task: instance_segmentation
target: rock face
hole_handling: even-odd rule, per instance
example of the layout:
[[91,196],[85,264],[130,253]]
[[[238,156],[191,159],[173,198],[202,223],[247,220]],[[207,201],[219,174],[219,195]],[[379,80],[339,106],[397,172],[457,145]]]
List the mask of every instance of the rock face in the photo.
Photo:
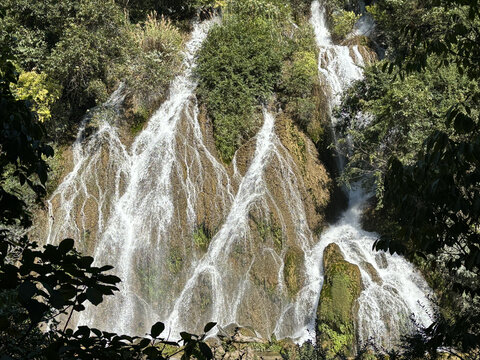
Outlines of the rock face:
[[[215,321],[222,325],[232,323],[255,328],[259,336],[268,339],[273,332],[279,338],[296,336],[314,316],[317,291],[310,288],[319,276],[307,268],[311,250],[318,240],[317,236],[325,226],[324,210],[329,202],[332,181],[323,165],[313,142],[283,113],[265,112],[263,125],[257,135],[238,150],[231,164],[222,164],[218,158],[212,135],[212,122],[188,96],[180,109],[171,116],[167,101],[131,145],[124,145],[116,118],[100,115],[98,130],[89,136],[80,133],[70,156],[70,171],[48,201],[49,212],[39,224],[49,242],[55,243],[66,237],[78,239],[82,251],[93,255],[99,263],[113,264],[122,280],[122,294],[106,301],[100,311],[88,310],[76,321],[118,332],[140,334],[145,332],[153,318],[166,322],[173,328],[172,333],[184,330],[196,333],[209,321]],[[117,321],[120,313],[123,321]]]
[[326,247],[323,257],[324,265],[324,284],[321,293],[317,313],[317,344],[325,351],[327,359],[333,359],[339,354],[350,356],[354,354],[356,341],[355,330],[355,316],[356,302],[362,289],[361,273],[358,267],[346,261],[345,260],[338,245],[333,243]]

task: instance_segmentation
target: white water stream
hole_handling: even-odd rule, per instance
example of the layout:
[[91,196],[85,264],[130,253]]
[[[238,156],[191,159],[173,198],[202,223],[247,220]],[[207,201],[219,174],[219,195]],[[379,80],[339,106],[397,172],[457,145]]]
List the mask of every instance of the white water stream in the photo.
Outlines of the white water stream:
[[[114,271],[122,280],[119,293],[109,298],[97,308],[89,306],[75,322],[121,333],[144,334],[155,321],[163,321],[173,336],[182,330],[199,332],[208,321],[217,321],[222,327],[231,323],[254,327],[259,335],[267,337],[274,333],[277,338],[289,337],[302,341],[313,336],[316,310],[323,280],[322,263],[323,250],[330,241],[339,244],[347,260],[360,266],[365,287],[360,299],[358,321],[361,342],[371,337],[387,345],[397,340],[401,330],[410,326],[409,316],[413,313],[423,324],[429,321],[421,304],[428,306],[426,284],[410,265],[400,257],[373,253],[370,248],[377,235],[362,231],[358,220],[364,197],[359,191],[350,193],[350,206],[340,221],[325,232],[319,241],[309,227],[304,201],[305,187],[296,164],[277,134],[274,114],[264,109],[262,126],[255,138],[236,154],[231,169],[217,161],[215,150],[198,107],[195,95],[196,81],[192,75],[195,67],[195,55],[215,20],[209,20],[195,26],[185,53],[184,72],[173,81],[168,97],[130,147],[123,145],[116,125],[117,109],[123,98],[122,86],[94,117],[99,127],[91,136],[85,135],[89,120],[85,120],[73,148],[73,168],[49,200],[48,241],[55,244],[67,236],[79,240],[83,250],[94,255],[97,264],[113,264]],[[358,49],[332,45],[322,8],[316,0],[312,6],[312,20],[320,52],[319,77],[330,91],[331,107],[338,103],[342,92],[355,80],[361,78],[363,59]],[[289,291],[284,271],[291,249],[296,249],[301,276],[297,276],[298,289],[293,296]],[[206,224],[213,236],[205,248],[198,246],[195,234]],[[374,282],[366,268],[367,263],[374,267],[381,281]],[[270,234],[276,225],[277,240]]]
[[[347,261],[360,267],[364,289],[358,301],[359,305],[357,320],[357,330],[361,344],[371,340],[388,348],[396,344],[400,334],[404,334],[412,330],[414,326],[411,317],[419,324],[427,327],[432,321],[428,314],[432,314],[430,302],[427,297],[430,292],[428,285],[415,268],[400,256],[372,251],[372,246],[379,235],[361,230],[360,217],[367,198],[360,186],[354,186],[349,192],[349,203],[348,208],[337,223],[329,228],[322,236],[317,251],[323,253],[323,249],[330,243],[338,244]],[[326,23],[325,10],[317,0],[312,3],[312,22],[320,52],[319,59],[319,77],[332,89],[331,98],[331,107],[338,105],[342,94],[354,81],[362,78],[362,69],[364,62],[357,46],[350,47],[333,45]],[[332,127],[337,121],[332,116]],[[340,170],[344,165],[339,162]]]

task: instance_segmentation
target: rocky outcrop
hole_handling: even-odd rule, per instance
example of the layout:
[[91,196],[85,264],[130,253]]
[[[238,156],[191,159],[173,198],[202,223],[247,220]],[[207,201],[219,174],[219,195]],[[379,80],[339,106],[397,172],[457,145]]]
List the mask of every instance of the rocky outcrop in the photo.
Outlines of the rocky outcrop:
[[281,141],[289,153],[296,165],[298,170],[298,175],[303,181],[302,194],[308,222],[311,229],[319,233],[325,222],[325,210],[329,203],[331,198],[330,192],[332,185],[331,179],[324,165],[320,162],[318,152],[312,140],[293,123],[294,122],[282,113],[277,117],[276,130]]
[[325,352],[327,359],[334,359],[340,354],[351,356],[354,354],[356,341],[355,330],[355,314],[356,302],[362,289],[361,273],[358,266],[350,263],[345,260],[338,245],[332,243],[326,247],[323,257],[324,265],[324,284],[321,293],[317,313],[317,343],[321,349]]

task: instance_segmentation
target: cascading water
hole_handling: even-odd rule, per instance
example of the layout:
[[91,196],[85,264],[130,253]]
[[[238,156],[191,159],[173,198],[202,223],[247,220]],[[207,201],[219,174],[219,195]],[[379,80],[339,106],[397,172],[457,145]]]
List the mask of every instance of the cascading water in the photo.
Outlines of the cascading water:
[[[322,253],[326,246],[333,242],[338,244],[347,261],[360,267],[364,289],[358,301],[359,308],[357,320],[357,331],[360,343],[364,343],[370,340],[388,348],[396,345],[401,335],[411,331],[414,325],[410,318],[412,314],[417,323],[425,326],[431,323],[431,308],[427,295],[430,291],[425,281],[412,265],[400,256],[372,251],[372,245],[379,235],[361,230],[360,221],[362,209],[368,197],[358,185],[349,192],[349,206],[339,221],[328,229],[322,236],[317,251]],[[352,47],[333,45],[326,25],[325,10],[317,0],[312,3],[312,22],[320,52],[319,63],[319,72],[321,79],[331,88],[331,108],[338,104],[342,94],[353,81],[361,79],[364,62],[357,46]],[[332,127],[335,129],[336,121],[332,116]],[[339,162],[340,170],[344,167]]]
[[[73,148],[74,167],[49,200],[48,242],[57,242],[66,236],[80,239],[84,251],[92,253],[97,263],[114,265],[116,274],[121,277],[120,293],[100,305],[98,309],[89,306],[75,322],[123,333],[144,333],[154,321],[165,321],[172,335],[182,330],[199,332],[207,321],[215,321],[224,326],[232,323],[253,326],[261,336],[298,337],[303,335],[306,325],[313,326],[316,302],[321,284],[320,266],[309,254],[315,242],[308,223],[303,201],[308,196],[297,166],[275,131],[275,118],[264,109],[264,124],[255,138],[235,156],[232,167],[228,169],[216,160],[215,152],[205,137],[194,93],[196,85],[192,72],[195,66],[195,55],[213,20],[195,27],[186,51],[185,72],[173,82],[169,97],[149,121],[148,125],[138,136],[129,150],[122,144],[111,112],[99,111],[95,118],[100,125],[94,134],[86,138],[84,125]],[[284,269],[286,257],[295,258],[295,295],[285,279]],[[205,225],[213,234],[209,244],[197,244],[195,236]],[[116,94],[110,102],[117,103],[122,99]]]
[[[119,293],[103,302],[98,308],[88,307],[75,322],[121,333],[144,334],[155,320],[165,322],[172,336],[182,330],[199,332],[208,321],[215,321],[223,327],[231,323],[252,327],[262,336],[290,337],[301,341],[313,336],[318,299],[323,281],[321,262],[324,248],[331,241],[338,243],[348,261],[359,264],[366,287],[360,298],[359,330],[362,341],[372,336],[384,343],[399,336],[400,327],[408,326],[408,315],[413,312],[424,322],[428,321],[417,300],[428,303],[424,296],[426,285],[409,264],[399,257],[373,254],[370,249],[376,235],[363,232],[358,223],[362,200],[357,201],[351,196],[349,209],[340,222],[323,234],[320,243],[312,230],[322,221],[312,219],[311,185],[306,184],[305,168],[301,168],[285,139],[285,131],[297,134],[294,143],[304,143],[301,157],[313,159],[315,176],[326,170],[318,162],[314,147],[280,116],[277,120],[269,110],[263,110],[263,125],[256,136],[236,153],[231,167],[218,162],[208,125],[197,105],[195,94],[195,55],[215,20],[209,20],[195,26],[185,53],[184,72],[173,81],[168,97],[130,147],[123,144],[116,118],[123,91],[121,86],[104,107],[95,112],[92,120],[86,119],[73,146],[73,168],[49,200],[48,241],[55,244],[65,237],[79,239],[82,250],[93,255],[98,264],[112,264],[122,281]],[[338,102],[342,91],[354,80],[362,78],[360,49],[332,45],[320,4],[315,1],[312,6],[312,20],[320,51],[319,73],[330,92],[331,107]],[[381,283],[374,282],[364,267],[369,262],[378,272]],[[320,176],[314,179],[317,187],[324,188],[328,198],[328,184]],[[99,128],[90,136],[85,135],[93,120]]]

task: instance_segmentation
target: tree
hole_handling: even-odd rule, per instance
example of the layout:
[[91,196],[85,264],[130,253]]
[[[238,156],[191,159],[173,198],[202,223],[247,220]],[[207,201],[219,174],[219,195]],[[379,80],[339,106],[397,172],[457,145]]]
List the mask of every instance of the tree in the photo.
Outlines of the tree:
[[[399,226],[396,230],[384,235],[375,245],[376,249],[388,250],[410,256],[419,255],[429,260],[448,276],[450,293],[454,296],[455,303],[451,305],[455,310],[454,316],[448,318],[440,314],[431,326],[410,339],[412,354],[420,355],[427,350],[434,359],[439,348],[451,349],[459,358],[478,358],[480,349],[480,239],[480,137],[479,118],[480,92],[477,87],[468,93],[464,101],[460,101],[449,109],[443,117],[448,131],[435,131],[426,140],[412,163],[406,164],[394,157],[390,160],[385,176],[385,206],[389,209],[391,218]],[[432,38],[426,37],[419,23],[409,22],[404,26],[403,43],[409,43],[404,52],[395,53],[388,68],[391,73],[397,65],[400,76],[416,71],[424,71],[432,54],[438,58],[437,66],[444,67],[454,63],[460,74],[465,73],[473,81],[480,81],[480,34],[478,30],[480,22],[479,2],[475,0],[432,0],[424,3],[421,8],[428,11],[442,6],[449,21],[455,20],[456,25]]]

